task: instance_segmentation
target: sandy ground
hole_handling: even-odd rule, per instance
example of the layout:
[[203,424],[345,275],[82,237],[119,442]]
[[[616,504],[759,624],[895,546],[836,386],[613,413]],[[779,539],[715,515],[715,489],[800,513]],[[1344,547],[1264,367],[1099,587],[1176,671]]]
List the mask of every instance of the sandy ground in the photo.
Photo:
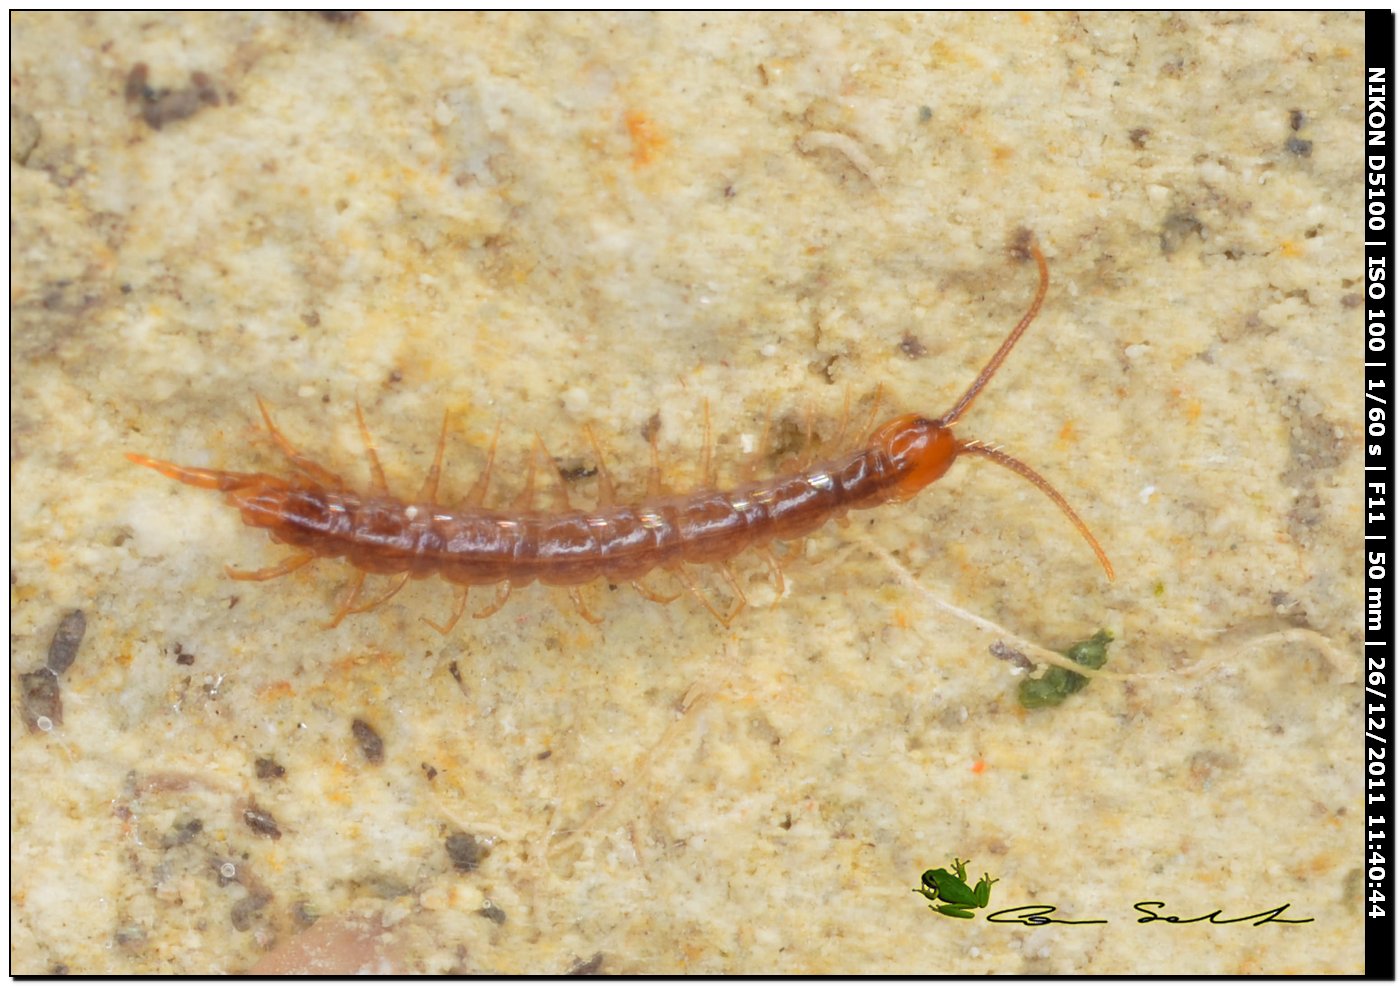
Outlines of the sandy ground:
[[[295,969],[520,972],[1356,973],[1361,970],[1360,560],[1360,15],[616,16],[14,15],[11,64],[12,972],[137,973]],[[128,463],[126,450],[219,469],[286,471],[255,410],[261,394],[292,441],[363,489],[371,480],[353,409],[358,399],[400,495],[422,482],[443,413],[452,416],[443,501],[464,498],[501,423],[490,503],[511,503],[538,432],[581,503],[597,492],[591,427],[623,492],[644,498],[652,430],[671,487],[700,484],[706,402],[724,483],[757,455],[760,474],[804,449],[808,409],[830,440],[844,404],[940,415],[962,392],[1034,295],[1035,271],[1014,249],[1025,229],[1045,248],[1052,282],[1043,312],[958,431],[1004,447],[1053,481],[1103,541],[1119,575],[1111,584],[1055,506],[1013,474],[970,460],[912,502],[860,514],[789,550],[781,599],[761,558],[735,565],[751,607],[727,629],[689,597],[662,607],[623,587],[590,586],[595,628],[540,586],[519,590],[499,614],[438,636],[452,593],[435,579],[325,630],[352,573],[330,560],[269,583],[231,582],[223,567],[264,568],[285,556],[219,499]],[[1020,708],[1021,670],[987,648],[1062,648],[1103,626],[1116,634],[1105,676],[1055,709]],[[941,916],[909,889],[957,857],[998,881],[976,921]],[[74,661],[50,685],[36,675],[65,612],[87,620]],[[1180,916],[1278,914],[1310,924],[1137,924],[1142,900]],[[991,910],[1035,903],[1106,924],[1028,926],[984,920]],[[733,599],[718,572],[700,573],[704,593]]]

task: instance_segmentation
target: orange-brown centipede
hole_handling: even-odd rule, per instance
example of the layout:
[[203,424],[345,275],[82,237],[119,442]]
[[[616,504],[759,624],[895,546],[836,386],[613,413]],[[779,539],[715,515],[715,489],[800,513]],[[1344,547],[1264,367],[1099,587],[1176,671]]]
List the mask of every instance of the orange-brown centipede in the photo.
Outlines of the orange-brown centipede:
[[[638,505],[618,504],[598,447],[598,502],[592,510],[539,511],[533,508],[533,457],[526,489],[511,511],[483,506],[496,447],[494,438],[482,474],[461,508],[447,509],[436,502],[448,424],[445,417],[432,466],[418,496],[410,503],[392,496],[357,405],[374,481],[369,495],[352,491],[342,478],[303,455],[277,429],[260,397],[258,404],[271,437],[296,471],[292,477],[180,466],[130,452],[128,458],[185,484],[224,492],[248,525],[267,529],[272,539],[300,549],[277,566],[250,572],[227,569],[233,579],[266,580],[290,573],[318,557],[345,557],[359,572],[331,625],[350,613],[371,609],[393,596],[410,579],[437,575],[461,587],[448,623],[435,628],[447,634],[464,614],[470,586],[496,584],[496,599],[475,617],[488,617],[504,605],[514,587],[536,582],[566,587],[581,615],[597,623],[582,600],[578,586],[600,578],[633,584],[648,600],[670,602],[638,581],[655,568],[667,569],[726,626],[743,607],[746,599],[727,562],[750,548],[769,564],[781,594],[783,572],[769,544],[803,537],[844,513],[908,499],[943,475],[959,455],[970,454],[996,462],[1032,482],[1060,508],[1091,547],[1110,580],[1113,567],[1093,534],[1060,494],[1033,469],[992,446],[955,438],[952,431],[1037,315],[1048,290],[1049,272],[1043,255],[1033,240],[1029,249],[1039,269],[1039,286],[1031,305],[960,399],[937,420],[907,413],[877,427],[863,447],[789,474],[741,484],[728,492],[710,487],[686,494],[662,494],[654,457],[648,498]],[[738,598],[733,610],[724,614],[698,589],[687,564],[715,564]],[[367,574],[398,575],[386,593],[372,603],[357,605]]]

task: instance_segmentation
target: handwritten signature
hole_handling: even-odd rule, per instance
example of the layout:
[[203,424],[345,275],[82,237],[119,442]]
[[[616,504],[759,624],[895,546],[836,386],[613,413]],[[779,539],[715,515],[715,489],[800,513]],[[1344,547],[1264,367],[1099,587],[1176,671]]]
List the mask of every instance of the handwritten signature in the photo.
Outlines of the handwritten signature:
[[[1255,927],[1269,923],[1298,924],[1314,922],[1313,918],[1294,919],[1280,916],[1292,905],[1286,903],[1274,908],[1243,916],[1225,918],[1221,909],[1193,917],[1186,917],[1157,910],[1166,907],[1166,902],[1146,900],[1135,903],[1132,907],[1144,916],[1137,918],[1139,924],[1163,922],[1171,924],[1192,924],[1204,922],[1214,925],[1222,925],[1252,922]],[[1050,916],[1058,910],[1054,905],[1031,904],[999,910],[986,915],[986,920],[993,923],[1007,923],[1035,926],[1054,924],[1076,925],[1081,924],[1107,924],[1109,919],[1073,919]]]

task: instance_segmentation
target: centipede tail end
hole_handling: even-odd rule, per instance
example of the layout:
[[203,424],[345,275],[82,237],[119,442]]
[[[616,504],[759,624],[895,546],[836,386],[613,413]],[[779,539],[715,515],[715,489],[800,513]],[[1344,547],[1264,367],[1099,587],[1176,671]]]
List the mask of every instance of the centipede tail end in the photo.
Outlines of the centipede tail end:
[[244,487],[250,484],[255,474],[182,466],[136,453],[128,452],[125,456],[132,462],[151,469],[187,485],[226,492]]

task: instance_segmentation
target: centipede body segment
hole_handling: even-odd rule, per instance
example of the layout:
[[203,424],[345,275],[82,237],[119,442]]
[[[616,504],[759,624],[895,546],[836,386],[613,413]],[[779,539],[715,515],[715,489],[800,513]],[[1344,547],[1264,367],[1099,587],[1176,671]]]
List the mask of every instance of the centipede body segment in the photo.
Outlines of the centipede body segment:
[[[223,492],[247,525],[266,529],[273,540],[293,547],[295,553],[269,568],[251,572],[228,570],[234,579],[267,580],[287,574],[320,557],[343,557],[357,572],[330,625],[385,602],[409,580],[438,576],[459,587],[453,610],[446,624],[428,623],[447,634],[465,612],[470,587],[496,586],[492,601],[472,615],[481,619],[501,609],[515,588],[536,582],[565,588],[583,617],[597,623],[578,588],[597,579],[632,584],[650,601],[672,601],[640,580],[658,568],[667,571],[726,626],[746,604],[745,595],[728,562],[752,549],[766,562],[781,593],[782,570],[771,544],[801,538],[847,512],[907,500],[940,477],[964,453],[998,463],[1032,482],[1059,507],[1089,544],[1110,580],[1113,568],[1098,541],[1061,495],[1033,469],[992,446],[956,438],[952,431],[1035,318],[1048,289],[1048,266],[1034,241],[1029,248],[1041,275],[1035,299],[969,388],[947,413],[934,420],[911,412],[877,426],[862,447],[766,480],[748,479],[728,491],[714,488],[706,412],[705,487],[685,494],[661,491],[653,437],[653,462],[646,497],[636,504],[620,503],[595,438],[588,434],[598,460],[598,502],[589,510],[572,507],[562,482],[555,483],[556,510],[536,509],[532,455],[524,491],[508,509],[485,505],[497,447],[494,437],[482,472],[462,505],[449,507],[437,502],[448,424],[444,418],[432,466],[416,498],[405,501],[391,494],[362,413],[356,410],[371,466],[372,489],[358,493],[341,477],[303,454],[279,431],[261,398],[257,401],[270,437],[292,466],[291,476],[187,467],[128,452],[128,458],[185,484]],[[699,589],[690,566],[713,565],[736,596],[736,606],[724,613]],[[393,576],[387,590],[367,604],[360,600],[367,575]]]

